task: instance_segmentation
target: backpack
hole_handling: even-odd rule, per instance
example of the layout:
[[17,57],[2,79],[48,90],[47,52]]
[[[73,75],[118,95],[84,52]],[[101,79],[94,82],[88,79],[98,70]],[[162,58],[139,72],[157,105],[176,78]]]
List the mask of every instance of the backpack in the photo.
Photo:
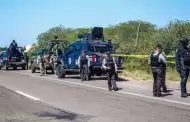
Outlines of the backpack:
[[159,56],[161,53],[160,51],[157,55],[153,55],[156,53],[154,51],[151,55],[151,59],[150,57],[151,62],[151,66],[155,67],[159,67],[160,63],[159,60]]

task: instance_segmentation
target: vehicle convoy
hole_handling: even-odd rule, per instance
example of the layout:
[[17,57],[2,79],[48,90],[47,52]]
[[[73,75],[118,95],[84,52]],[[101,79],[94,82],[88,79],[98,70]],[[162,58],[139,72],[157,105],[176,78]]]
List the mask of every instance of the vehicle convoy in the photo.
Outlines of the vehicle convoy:
[[46,71],[51,70],[52,73],[56,73],[56,71],[57,65],[61,63],[60,59],[62,58],[63,54],[62,49],[68,46],[69,42],[65,40],[61,40],[55,39],[54,40],[50,40],[45,42],[42,46],[43,47],[37,50],[37,54],[34,56],[32,56],[31,60],[30,64],[31,62],[31,72],[34,73],[35,73],[37,69],[38,71],[40,68],[38,63],[37,65],[37,58],[40,54],[42,51],[45,59],[46,65],[45,64]]
[[[19,67],[21,67],[24,71],[26,68],[26,64],[27,66],[24,54],[24,48],[22,47],[18,47],[17,44],[16,45],[12,45],[13,41],[6,51],[2,51],[2,53],[0,55],[0,64],[1,62],[0,68],[4,68],[3,67],[7,70],[10,68],[13,68],[15,70]],[[15,41],[14,42],[16,43]]]
[[[105,71],[102,68],[102,62],[104,57],[104,53],[111,52],[109,53],[114,53],[114,47],[110,39],[109,41],[104,40],[103,29],[102,27],[94,27],[91,33],[87,33],[78,35],[79,40],[77,40],[64,49],[63,54],[63,56],[60,63],[57,68],[57,74],[58,78],[64,78],[66,74],[80,74],[80,67],[79,58],[81,54],[82,50],[86,50],[86,52],[88,59],[89,74],[89,78],[91,78],[91,76],[100,76],[105,75]],[[117,62],[118,70],[123,69],[119,64],[121,63]]]

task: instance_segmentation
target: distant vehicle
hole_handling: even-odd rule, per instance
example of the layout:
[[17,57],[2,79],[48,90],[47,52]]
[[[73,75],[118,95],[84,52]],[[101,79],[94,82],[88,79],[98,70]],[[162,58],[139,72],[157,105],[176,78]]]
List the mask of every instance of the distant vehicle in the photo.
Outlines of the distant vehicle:
[[[44,52],[43,55],[44,53],[46,63],[46,67],[44,67],[48,70],[52,70],[51,71],[53,74],[56,73],[57,65],[61,63],[60,61],[60,57],[61,59],[63,55],[62,49],[63,51],[63,48],[68,47],[66,46],[70,43],[68,41],[64,40],[48,40],[50,41],[46,41],[38,51],[37,49],[37,54],[34,56],[32,56],[31,60],[30,64],[31,62],[31,72],[34,73],[35,73],[37,69],[38,70],[40,69],[38,64],[37,63],[37,58],[42,51]],[[54,47],[57,45],[57,48]]]
[[0,55],[0,65],[1,63],[0,67],[2,68],[4,67],[7,71],[9,68],[13,68],[15,70],[19,67],[21,67],[24,71],[26,68],[26,62],[24,54],[24,49],[21,47],[17,47],[15,53],[14,51],[15,55],[11,55],[13,54],[9,52],[11,52],[10,48],[9,50],[8,48],[5,52],[4,50]]
[[[63,53],[63,57],[61,63],[60,65],[59,63],[57,70],[57,74],[58,78],[64,78],[66,74],[80,74],[79,68],[80,69],[79,57],[81,54],[82,50],[86,50],[86,53],[89,59],[88,65],[89,69],[89,78],[91,78],[91,76],[100,76],[105,75],[105,71],[102,68],[102,62],[104,57],[104,53],[111,52],[109,53],[114,53],[114,47],[112,43],[111,44],[111,40],[107,41],[104,40],[103,32],[103,28],[101,27],[94,27],[91,34],[89,33],[87,33],[82,35],[78,35],[78,38],[81,40],[78,40],[69,45],[68,47],[64,49]],[[118,69],[122,69],[119,62],[117,62],[118,66]]]
[[3,55],[4,51],[0,53],[0,71],[2,69],[3,65],[3,58],[4,56]]

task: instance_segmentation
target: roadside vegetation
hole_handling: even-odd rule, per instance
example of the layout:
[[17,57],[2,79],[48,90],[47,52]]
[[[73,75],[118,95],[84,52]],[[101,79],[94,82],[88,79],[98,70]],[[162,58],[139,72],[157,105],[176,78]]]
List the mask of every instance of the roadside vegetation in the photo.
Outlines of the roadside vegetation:
[[[167,80],[179,81],[179,75],[175,69],[174,56],[175,50],[178,45],[179,39],[183,37],[186,37],[190,39],[190,22],[181,20],[173,20],[168,23],[165,27],[158,27],[154,24],[148,22],[142,21],[129,21],[117,24],[118,25],[111,25],[108,27],[104,28],[105,39],[111,39],[114,44],[115,44],[117,48],[116,52],[120,54],[131,55],[134,56],[125,56],[125,61],[124,65],[126,69],[122,75],[138,80],[145,80],[152,79],[152,74],[151,76],[150,68],[147,64],[147,57],[153,50],[158,43],[162,44],[164,50],[166,54],[171,56],[168,58],[167,75]],[[78,34],[82,33],[89,32],[89,28],[66,28],[61,25],[56,27],[53,27],[46,31],[39,34],[37,38],[37,42],[33,44],[33,46],[29,52],[30,56],[34,54],[38,48],[40,48],[43,43],[48,40],[53,39],[56,34],[60,39],[68,40],[70,42],[76,41]],[[138,28],[139,31],[137,35]]]

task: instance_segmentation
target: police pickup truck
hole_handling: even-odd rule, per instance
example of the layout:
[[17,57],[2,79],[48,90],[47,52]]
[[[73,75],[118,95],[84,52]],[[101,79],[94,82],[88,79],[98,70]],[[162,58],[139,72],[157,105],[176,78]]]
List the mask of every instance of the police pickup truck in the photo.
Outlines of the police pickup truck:
[[[58,79],[59,78],[64,78],[66,74],[80,74],[80,70],[79,72],[80,67],[79,58],[81,54],[82,50],[86,50],[86,52],[88,59],[89,74],[89,78],[91,78],[91,76],[100,76],[105,75],[105,71],[102,68],[102,62],[104,58],[104,53],[111,52],[109,53],[113,53],[114,52],[113,43],[112,45],[111,41],[105,41],[103,35],[103,28],[99,27],[94,27],[91,34],[87,33],[86,34],[80,35],[77,37],[81,40],[77,40],[64,49],[63,53],[62,64],[58,65],[57,72]],[[118,69],[124,69],[118,64],[120,63],[116,61],[117,63]]]

